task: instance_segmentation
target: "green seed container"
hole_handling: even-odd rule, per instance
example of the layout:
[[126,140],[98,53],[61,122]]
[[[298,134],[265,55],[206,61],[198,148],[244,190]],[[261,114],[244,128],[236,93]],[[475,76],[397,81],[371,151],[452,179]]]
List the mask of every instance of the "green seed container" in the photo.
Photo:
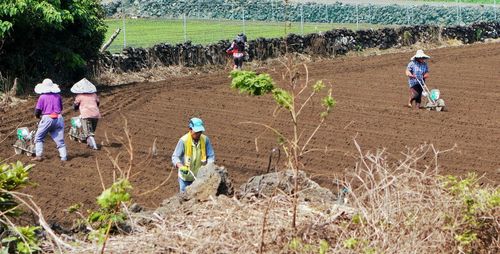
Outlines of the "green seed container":
[[24,140],[29,134],[29,129],[26,127],[22,127],[17,129],[17,138],[20,140]]
[[80,117],[72,117],[71,120],[71,126],[75,128],[80,128],[81,126],[81,121]]
[[440,95],[440,91],[437,89],[432,89],[430,92],[430,97],[433,101],[437,101],[438,100]]

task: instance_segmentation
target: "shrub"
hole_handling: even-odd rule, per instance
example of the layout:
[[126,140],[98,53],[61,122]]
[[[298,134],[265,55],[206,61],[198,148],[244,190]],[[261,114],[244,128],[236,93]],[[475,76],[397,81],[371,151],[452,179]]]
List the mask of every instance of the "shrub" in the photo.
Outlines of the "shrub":
[[104,16],[99,1],[93,0],[50,1],[46,0],[26,0],[22,1],[1,1],[0,6],[0,60],[0,69],[9,81],[19,76],[22,88],[31,90],[32,86],[44,78],[49,77],[60,84],[64,81],[79,79],[84,75],[87,61],[96,57],[103,41],[106,28],[103,20]]
[[474,173],[470,173],[466,178],[460,179],[455,176],[447,176],[442,178],[443,187],[461,203],[460,208],[457,212],[456,216],[452,217],[447,217],[450,229],[454,234],[454,239],[457,241],[460,252],[472,252],[475,250],[483,248],[491,244],[494,238],[498,236],[498,226],[495,231],[498,222],[495,214],[500,207],[500,189],[483,189],[478,183],[478,178]]
[[[388,154],[386,150],[362,151],[356,142],[359,151],[355,166],[346,170],[344,181],[337,180],[349,188],[347,207],[330,203],[323,206],[308,206],[306,202],[300,204],[300,215],[297,221],[298,232],[293,232],[288,221],[293,211],[293,198],[284,193],[250,200],[227,198],[223,196],[204,202],[184,204],[188,211],[169,214],[161,219],[151,216],[155,223],[138,226],[137,233],[120,237],[110,245],[107,251],[115,253],[147,252],[152,249],[176,252],[234,253],[258,252],[256,239],[262,238],[266,253],[360,253],[368,254],[385,253],[498,253],[500,224],[499,211],[499,186],[480,185],[476,176],[463,178],[440,176],[437,156],[441,154],[432,145],[426,144],[416,148],[410,148],[400,153]],[[255,225],[268,216],[266,230]],[[87,253],[91,246],[79,246],[80,253]],[[475,219],[479,224],[472,223]]]
[[127,179],[120,179],[115,182],[109,188],[104,190],[97,198],[97,202],[100,208],[96,211],[91,211],[86,221],[89,223],[91,231],[88,236],[92,240],[96,240],[102,247],[102,251],[104,251],[107,239],[112,230],[118,228],[120,223],[123,223],[127,217],[125,213],[121,210],[121,205],[130,201],[131,197],[129,191],[133,188]]
[[[193,17],[202,18],[242,20],[244,11],[244,18],[248,20],[279,21],[301,22],[301,12],[304,22],[356,23],[358,21],[362,23],[399,25],[407,25],[410,11],[412,24],[429,25],[453,25],[457,24],[456,6],[419,5],[410,7],[406,5],[389,4],[385,5],[373,4],[364,4],[358,5],[338,2],[329,4],[310,2],[305,4],[295,3],[291,1],[265,0],[249,1],[237,0],[239,1],[216,0],[207,1],[203,0],[148,0],[135,3],[126,3],[125,6],[128,10],[137,9],[139,16],[152,17],[179,17],[185,14]],[[482,21],[495,21],[495,8],[476,6],[462,6],[460,20],[466,24]],[[118,10],[116,4],[110,4],[105,7],[108,14],[112,14]]]
[[41,250],[38,244],[38,239],[35,231],[39,230],[41,227],[30,226],[18,227],[11,223],[8,217],[17,216],[21,213],[18,208],[19,204],[13,194],[14,191],[17,191],[29,184],[28,173],[34,165],[25,165],[19,161],[16,163],[4,163],[0,164],[0,249],[0,253],[33,253]]

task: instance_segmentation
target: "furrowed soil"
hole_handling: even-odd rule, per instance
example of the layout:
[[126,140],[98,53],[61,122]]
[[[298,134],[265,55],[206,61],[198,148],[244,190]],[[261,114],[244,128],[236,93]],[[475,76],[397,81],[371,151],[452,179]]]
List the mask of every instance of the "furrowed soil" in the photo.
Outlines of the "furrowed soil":
[[[207,134],[213,142],[216,154],[216,163],[226,167],[237,187],[252,176],[266,173],[271,148],[276,146],[277,138],[261,126],[242,123],[249,121],[268,124],[276,128],[288,128],[284,111],[273,117],[275,106],[271,96],[249,97],[229,88],[228,70],[218,72],[179,77],[156,83],[139,83],[110,87],[99,87],[103,117],[99,122],[96,138],[102,149],[98,151],[90,150],[83,144],[66,139],[70,160],[64,163],[59,161],[54,143],[48,136],[45,143],[45,160],[36,164],[29,176],[35,184],[23,191],[32,195],[49,222],[58,222],[68,226],[77,217],[64,211],[71,205],[81,203],[84,211],[95,208],[95,199],[103,189],[100,174],[107,188],[114,177],[127,170],[132,159],[131,179],[133,187],[133,199],[144,207],[153,208],[178,191],[176,172],[172,171],[171,154],[179,138],[187,132],[187,122],[190,117],[197,116],[204,120]],[[428,81],[429,88],[439,88],[448,108],[447,112],[407,109],[408,90],[404,70],[413,52],[360,57],[344,57],[307,63],[311,82],[322,80],[333,87],[333,96],[338,102],[326,123],[311,141],[310,148],[319,149],[308,153],[303,159],[304,166],[312,178],[324,186],[335,190],[334,179],[343,178],[355,165],[358,152],[353,141],[354,137],[363,150],[385,149],[391,155],[389,159],[396,161],[408,147],[413,148],[425,143],[432,143],[439,150],[448,150],[456,144],[456,148],[439,156],[439,169],[441,174],[462,175],[472,171],[485,176],[482,181],[496,186],[500,182],[500,58],[500,43],[494,43],[430,50],[425,52],[433,57],[429,62],[431,77]],[[11,145],[15,142],[15,131],[18,126],[36,127],[33,112],[37,97],[30,97],[28,102],[2,113],[0,119],[0,158],[30,163],[30,158],[24,155],[15,156]],[[319,103],[315,101],[301,115],[301,127],[305,129],[302,138],[306,139],[318,122]],[[284,69],[279,65],[269,65],[256,71],[270,73],[279,84],[283,84],[280,73]],[[71,94],[64,94],[64,117],[68,130],[70,117],[78,115],[69,109],[72,102]],[[126,118],[131,144],[130,148],[124,131]],[[151,150],[156,139],[157,155],[151,157]],[[133,152],[132,158],[127,152],[127,148]],[[301,70],[301,81],[306,73]],[[279,165],[284,163],[283,153]],[[275,154],[273,165],[278,161]]]

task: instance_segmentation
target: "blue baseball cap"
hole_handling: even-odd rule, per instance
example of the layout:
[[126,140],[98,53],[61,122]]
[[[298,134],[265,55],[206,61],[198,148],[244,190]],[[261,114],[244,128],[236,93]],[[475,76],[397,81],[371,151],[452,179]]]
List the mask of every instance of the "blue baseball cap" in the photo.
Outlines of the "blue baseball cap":
[[189,122],[189,128],[193,130],[195,132],[204,132],[205,130],[203,121],[199,118],[191,118]]

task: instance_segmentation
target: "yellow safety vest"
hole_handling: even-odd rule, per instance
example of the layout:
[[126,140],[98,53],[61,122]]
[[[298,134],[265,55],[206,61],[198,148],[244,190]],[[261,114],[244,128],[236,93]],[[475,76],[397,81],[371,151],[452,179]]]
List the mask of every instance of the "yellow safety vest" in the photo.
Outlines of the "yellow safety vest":
[[[197,144],[194,143],[190,132],[186,133],[181,139],[184,144],[184,165],[188,167],[195,176],[196,176],[201,165],[206,163],[207,159],[206,152],[206,136],[202,134]],[[179,172],[179,177],[185,181],[194,181],[194,177],[190,173],[186,175]]]

